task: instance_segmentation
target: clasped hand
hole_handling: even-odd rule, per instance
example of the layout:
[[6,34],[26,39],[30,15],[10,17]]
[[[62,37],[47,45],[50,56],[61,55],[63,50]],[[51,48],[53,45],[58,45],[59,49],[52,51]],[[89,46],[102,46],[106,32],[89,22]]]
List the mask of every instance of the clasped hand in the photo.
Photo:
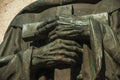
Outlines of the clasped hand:
[[42,22],[44,23],[40,25],[39,30],[42,34],[46,29],[53,28],[51,29],[55,29],[51,31],[48,36],[49,38],[50,43],[47,44],[39,48],[34,49],[33,52],[33,56],[32,63],[34,66],[39,65],[42,69],[42,67],[46,68],[44,67],[52,67],[59,68],[63,66],[63,65],[68,67],[69,65],[69,67],[74,65],[79,62],[80,58],[82,55],[82,49],[80,45],[75,41],[74,42],[74,38],[80,38],[81,34],[84,32],[84,28],[83,30],[82,28],[69,25],[69,27],[67,24],[67,26],[60,24],[58,26],[57,19],[52,19],[44,22]]

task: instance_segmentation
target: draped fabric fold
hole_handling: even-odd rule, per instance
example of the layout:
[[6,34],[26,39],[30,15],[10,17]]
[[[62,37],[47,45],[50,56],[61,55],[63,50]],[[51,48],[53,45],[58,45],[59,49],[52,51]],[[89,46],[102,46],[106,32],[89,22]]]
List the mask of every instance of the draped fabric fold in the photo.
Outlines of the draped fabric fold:
[[[27,43],[25,44],[22,43],[21,38],[21,29],[19,28],[15,28],[11,27],[9,31],[7,33],[4,39],[4,41],[0,46],[0,71],[1,75],[0,73],[0,80],[30,80],[30,69],[31,61],[32,47],[28,47],[30,48],[27,47],[28,44]],[[21,46],[23,45],[27,45],[25,46],[24,47],[24,49],[22,49]],[[29,48],[26,50],[24,50],[25,48]]]
[[[90,38],[91,42],[91,49],[86,45],[84,45],[83,50],[84,50],[83,57],[83,66],[82,70],[83,72],[83,76],[84,80],[87,80],[89,78],[91,80],[101,80],[106,79],[111,80],[116,79],[114,80],[119,80],[119,77],[115,76],[116,75],[120,75],[120,61],[119,63],[120,59],[120,44],[116,35],[112,29],[108,24],[102,24],[95,20],[91,19],[90,23],[91,25],[91,35],[90,33],[91,40]],[[115,75],[111,75],[112,72]]]

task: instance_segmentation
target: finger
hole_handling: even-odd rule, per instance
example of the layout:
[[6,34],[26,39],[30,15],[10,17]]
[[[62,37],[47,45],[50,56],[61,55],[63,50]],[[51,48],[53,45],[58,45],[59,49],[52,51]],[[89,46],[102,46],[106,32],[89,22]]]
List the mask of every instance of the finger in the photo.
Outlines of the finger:
[[54,37],[58,37],[57,36],[56,32],[59,32],[57,33],[64,31],[69,31],[74,29],[70,28],[62,28],[59,30],[57,30],[57,28],[53,30],[49,33],[48,37],[50,38],[50,36],[54,38]]
[[63,25],[65,26],[61,25],[63,26],[58,26],[54,29],[56,30],[54,30],[51,32],[50,32],[49,36],[54,35],[56,31],[71,31],[75,29],[76,30],[81,30],[81,28],[74,26],[67,26]]
[[51,31],[48,35],[48,37],[52,36],[52,35],[56,34],[56,27],[55,29]]
[[61,31],[65,30],[66,31],[76,29],[76,28],[72,26],[68,26],[67,24],[67,26],[63,25],[56,27],[56,31]]
[[56,32],[58,36],[62,36],[67,35],[65,36],[75,34],[79,34],[83,32],[83,30],[73,30],[69,31],[58,31]]
[[[60,43],[61,42],[64,44],[72,46],[77,46],[81,48],[81,47],[77,42],[70,40],[65,40],[61,39]],[[59,41],[58,40],[58,42],[59,42]]]
[[65,65],[63,64],[68,65],[74,65],[76,62],[74,59],[61,57],[57,56],[59,57],[56,56],[56,58],[54,58],[56,64],[61,64]]
[[57,38],[61,38],[64,37],[62,38],[69,37],[71,35],[75,35],[73,34],[79,35],[84,31],[81,30],[74,30],[70,31],[58,31],[54,32],[54,34],[50,36],[50,40],[55,40]]
[[[58,56],[54,57],[52,61],[47,62],[47,65],[45,66],[50,67],[59,68],[63,69],[61,68],[67,68],[72,66],[76,64],[76,61],[72,59],[68,58],[60,57],[61,56]],[[64,66],[63,67],[63,65],[64,65]]]
[[[81,34],[74,34],[67,36],[66,39],[75,40],[81,38],[78,36],[81,36]],[[61,38],[63,38],[62,36]]]
[[61,44],[61,45],[64,44],[68,45],[69,46],[77,46],[81,48],[81,47],[77,42],[70,40],[58,39],[57,39],[51,43],[51,46],[57,46]]
[[39,29],[44,27],[44,26],[48,24],[56,21],[58,19],[56,18],[51,18],[53,19],[49,19],[47,20],[42,22],[37,28],[39,31]]
[[[49,33],[49,37],[50,36],[54,35],[57,31],[61,32],[62,31],[71,31],[75,28],[67,26],[66,26],[57,26],[54,30]],[[79,30],[78,28],[77,30]]]
[[84,27],[71,25],[62,25],[57,27],[56,26],[56,31],[63,31],[76,30],[85,30],[83,29],[87,27]]
[[[51,36],[49,36],[49,41],[53,41],[56,40],[57,38],[61,38],[61,37],[58,37],[58,35],[54,33],[54,35]],[[63,38],[63,37],[62,38]]]
[[58,39],[50,43],[50,47],[49,51],[51,51],[63,49],[70,51],[77,52],[78,53],[82,53],[84,51],[82,50],[80,45],[74,41],[68,40]]
[[48,65],[59,63],[73,63],[77,62],[73,59],[69,58],[64,58],[66,57],[62,56],[57,55],[59,56],[55,55],[57,56],[45,56],[41,58],[39,60],[41,59],[41,62],[43,62],[47,64]]
[[[68,65],[68,67],[70,67],[70,65],[74,65],[76,62],[74,59],[70,59],[70,58],[65,58],[63,56],[43,56],[42,57],[40,56],[40,57],[36,57],[36,59],[34,59],[34,62],[37,63],[38,65],[42,65],[40,67],[60,67],[61,66],[62,67],[63,65]],[[61,65],[62,65],[62,66]]]
[[34,56],[34,58],[32,62],[35,64],[40,64],[40,65],[45,67],[47,65],[52,63],[47,63],[50,62],[56,62],[52,60],[54,60],[53,57],[54,56],[42,56],[36,55],[38,56]]
[[84,50],[77,46],[70,46],[66,45],[62,44],[64,45],[57,47],[59,46],[55,46],[50,49],[51,52],[58,51],[59,52],[60,50],[60,53],[65,52],[75,52],[79,54],[81,54],[83,51]]
[[51,51],[49,55],[54,56],[62,56],[67,58],[78,59],[79,57],[75,52],[64,50],[66,49],[63,49],[59,50]]
[[38,56],[34,58],[34,62],[41,64],[43,66],[48,66],[46,67],[54,66],[56,63],[56,61],[60,60],[58,61],[63,62],[62,60],[63,56],[56,56],[50,55],[48,56]]
[[56,29],[56,31],[71,31],[75,29],[73,28],[63,28],[59,29]]
[[68,35],[64,34],[64,35],[60,33],[59,34],[55,34],[49,37],[49,41],[53,41],[60,38],[63,39],[68,39],[73,40],[79,37],[77,36],[80,36],[80,34],[72,34],[70,35],[66,34]]
[[54,22],[53,22],[49,24],[48,24],[42,28],[37,31],[40,33],[50,30],[54,29],[54,27],[58,25],[56,21]]
[[76,46],[68,46],[64,45],[63,47],[68,51],[72,51],[78,53],[82,53],[82,49]]
[[53,27],[58,25],[57,21],[53,22],[52,23],[45,26],[46,29],[49,29]]
[[56,31],[63,31],[66,30],[64,31],[73,30],[83,30],[88,28],[89,27],[81,26],[69,25],[63,25],[56,27]]

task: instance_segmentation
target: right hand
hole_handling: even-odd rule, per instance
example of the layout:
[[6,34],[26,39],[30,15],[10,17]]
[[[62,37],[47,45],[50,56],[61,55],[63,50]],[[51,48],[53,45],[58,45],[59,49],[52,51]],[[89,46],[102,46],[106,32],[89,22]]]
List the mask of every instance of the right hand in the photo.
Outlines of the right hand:
[[54,30],[49,33],[49,37],[50,41],[52,41],[59,38],[62,39],[72,40],[81,39],[89,39],[90,34],[90,30],[88,26],[79,26],[65,25],[61,25],[63,26],[60,25],[58,26],[54,29]]
[[79,61],[82,51],[81,46],[74,41],[66,40],[58,39],[40,48],[39,48],[33,50],[33,54],[32,58],[33,56],[32,63],[33,65],[38,67],[38,65],[40,69],[40,67],[42,68],[49,67],[60,68],[64,66],[64,67],[68,67],[69,65],[69,67],[75,65],[78,61],[79,63],[78,59]]

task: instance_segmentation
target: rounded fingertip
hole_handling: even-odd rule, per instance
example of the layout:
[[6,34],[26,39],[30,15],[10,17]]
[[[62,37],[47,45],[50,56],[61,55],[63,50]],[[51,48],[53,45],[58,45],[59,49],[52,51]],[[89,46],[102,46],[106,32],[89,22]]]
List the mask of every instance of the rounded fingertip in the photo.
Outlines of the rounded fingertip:
[[57,35],[54,35],[50,37],[49,40],[52,41],[56,40],[57,39]]
[[73,59],[71,59],[70,62],[71,66],[75,65],[77,62]]

